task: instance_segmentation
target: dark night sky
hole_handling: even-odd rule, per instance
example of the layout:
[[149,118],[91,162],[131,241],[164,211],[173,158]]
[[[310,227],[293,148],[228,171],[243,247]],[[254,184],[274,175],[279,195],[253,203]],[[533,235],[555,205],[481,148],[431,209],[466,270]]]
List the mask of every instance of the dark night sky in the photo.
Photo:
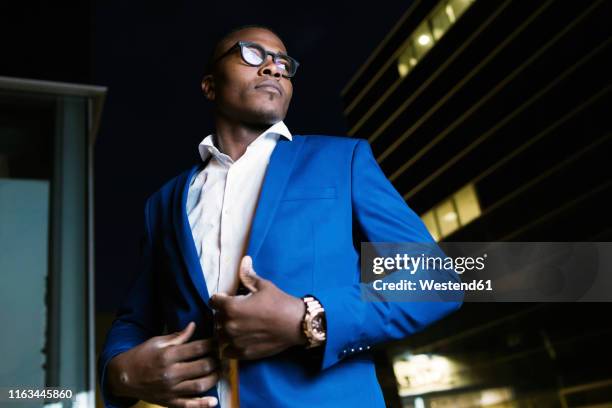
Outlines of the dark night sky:
[[410,4],[387,0],[373,3],[344,1],[269,3],[239,1],[217,2],[212,6],[207,2],[101,2],[93,8],[92,61],[92,83],[108,86],[109,91],[103,115],[103,121],[96,146],[96,294],[98,311],[114,311],[138,265],[139,240],[142,232],[143,205],[147,197],[165,182],[197,161],[197,143],[212,130],[212,120],[208,105],[201,94],[199,85],[206,59],[218,34],[238,25],[253,23],[269,25],[281,35],[291,55],[302,63],[294,82],[294,94],[286,122],[294,134],[311,133],[341,135],[346,133],[340,97],[341,89],[393,26]]
[[138,267],[144,201],[166,181],[197,162],[197,143],[213,130],[210,108],[199,90],[202,72],[214,41],[220,34],[236,26],[256,23],[270,26],[281,35],[291,55],[302,63],[294,81],[294,94],[286,122],[293,133],[343,135],[346,131],[340,96],[341,89],[400,18],[411,2],[384,0],[372,2],[332,1],[269,3],[238,1],[213,2],[195,1],[144,1],[25,0],[0,3],[0,76],[5,76],[102,85],[109,88],[95,148],[95,201],[96,301],[98,310],[108,312],[116,309]]

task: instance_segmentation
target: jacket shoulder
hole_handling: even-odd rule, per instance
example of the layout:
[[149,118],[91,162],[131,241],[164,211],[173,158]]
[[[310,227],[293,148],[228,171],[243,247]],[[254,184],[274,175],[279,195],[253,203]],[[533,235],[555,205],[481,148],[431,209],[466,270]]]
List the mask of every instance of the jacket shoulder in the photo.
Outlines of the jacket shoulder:
[[343,151],[352,152],[363,139],[354,138],[346,136],[311,135],[296,135],[293,137],[304,138],[304,144],[312,150],[322,150]]
[[338,146],[342,145],[347,146],[353,146],[358,143],[360,139],[354,138],[347,136],[318,135],[295,135],[293,137],[304,138],[307,143],[311,143],[323,145],[334,145]]

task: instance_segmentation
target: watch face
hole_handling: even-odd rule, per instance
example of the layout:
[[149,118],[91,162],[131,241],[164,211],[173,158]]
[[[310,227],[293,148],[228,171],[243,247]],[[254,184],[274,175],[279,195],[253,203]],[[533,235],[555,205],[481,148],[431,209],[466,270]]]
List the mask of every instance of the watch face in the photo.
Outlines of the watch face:
[[326,336],[325,331],[325,321],[322,314],[317,314],[312,318],[310,328],[311,326],[311,332],[314,338],[318,341],[324,341]]
[[318,315],[312,318],[312,328],[314,332],[320,333],[324,331],[322,315]]

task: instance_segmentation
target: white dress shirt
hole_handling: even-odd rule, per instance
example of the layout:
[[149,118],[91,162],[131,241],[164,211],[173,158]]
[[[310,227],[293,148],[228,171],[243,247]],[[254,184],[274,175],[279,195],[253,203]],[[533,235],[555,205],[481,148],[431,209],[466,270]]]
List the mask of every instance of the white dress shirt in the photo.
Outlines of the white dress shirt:
[[[199,145],[200,156],[204,162],[212,155],[206,167],[193,178],[188,191],[186,210],[209,296],[221,292],[233,295],[237,290],[239,283],[238,273],[240,262],[246,251],[250,229],[264,178],[270,157],[280,136],[292,141],[292,136],[284,122],[280,121],[273,125],[257,137],[247,148],[243,155],[235,161],[229,156],[221,152],[214,143],[214,135],[208,135]],[[222,407],[230,407],[230,395],[227,379],[221,378],[218,384],[218,391]]]

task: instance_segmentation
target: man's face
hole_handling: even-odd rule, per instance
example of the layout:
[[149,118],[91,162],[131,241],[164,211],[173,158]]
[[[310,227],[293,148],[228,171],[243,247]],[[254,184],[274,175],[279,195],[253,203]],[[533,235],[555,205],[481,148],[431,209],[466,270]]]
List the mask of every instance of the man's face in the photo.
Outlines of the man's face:
[[[205,77],[202,83],[202,88],[207,98],[215,102],[217,114],[222,115],[231,120],[252,125],[261,126],[270,125],[284,119],[286,115],[293,91],[291,80],[282,76],[281,71],[274,63],[271,56],[267,56],[263,65],[259,67],[248,65],[241,57],[239,48],[237,46],[233,51],[219,60],[213,69],[213,74]],[[285,46],[276,35],[264,29],[256,28],[248,28],[240,31],[223,40],[217,46],[214,57],[216,59],[239,41],[247,41],[254,42],[262,46],[266,51],[287,53]]]

